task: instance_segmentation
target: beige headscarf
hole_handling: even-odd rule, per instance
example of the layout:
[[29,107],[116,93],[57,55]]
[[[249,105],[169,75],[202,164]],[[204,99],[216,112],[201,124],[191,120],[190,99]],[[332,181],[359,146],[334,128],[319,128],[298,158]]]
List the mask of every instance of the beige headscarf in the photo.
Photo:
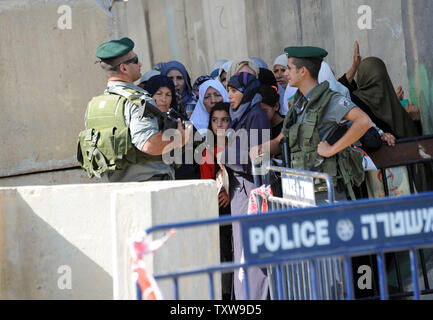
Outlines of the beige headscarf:
[[226,80],[227,78],[226,84],[226,88],[229,81],[231,77],[237,73],[242,67],[246,65],[250,67],[256,74],[255,73],[256,78],[258,78],[259,72],[259,66],[252,60],[248,58],[240,58],[233,60],[233,61],[229,70],[227,73]]

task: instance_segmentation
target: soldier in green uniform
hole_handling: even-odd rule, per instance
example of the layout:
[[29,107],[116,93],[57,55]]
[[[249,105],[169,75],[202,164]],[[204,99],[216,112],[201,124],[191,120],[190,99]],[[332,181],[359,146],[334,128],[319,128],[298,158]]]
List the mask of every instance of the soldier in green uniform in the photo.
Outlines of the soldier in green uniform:
[[[274,155],[282,152],[282,143],[286,143],[289,154],[290,167],[310,171],[321,171],[329,174],[333,180],[334,186],[337,190],[336,195],[337,200],[346,199],[346,192],[354,200],[353,185],[359,186],[363,181],[365,176],[362,165],[363,155],[362,151],[352,147],[365,133],[372,125],[370,118],[359,108],[342,95],[329,89],[329,82],[318,83],[318,76],[323,58],[327,56],[327,52],[321,48],[313,47],[289,47],[284,50],[289,58],[287,69],[285,74],[291,86],[298,88],[295,98],[295,103],[286,116],[281,134],[267,145],[250,152],[253,159],[263,150],[267,150]],[[320,201],[320,194],[324,194],[326,188],[322,185],[316,185],[316,200]],[[349,124],[347,131],[339,130]],[[339,136],[337,132],[343,132]]]
[[96,56],[100,65],[105,72],[108,79],[107,87],[103,95],[95,97],[89,102],[86,112],[85,121],[86,130],[80,132],[77,158],[90,177],[107,175],[109,182],[133,182],[155,180],[169,180],[174,179],[174,170],[171,164],[163,163],[162,154],[171,151],[176,148],[181,148],[185,145],[190,129],[184,130],[181,123],[178,119],[178,130],[182,139],[163,139],[163,134],[159,119],[151,116],[145,112],[146,104],[156,105],[146,91],[134,84],[141,76],[140,69],[142,65],[133,50],[135,44],[129,37],[102,43],[96,50]]

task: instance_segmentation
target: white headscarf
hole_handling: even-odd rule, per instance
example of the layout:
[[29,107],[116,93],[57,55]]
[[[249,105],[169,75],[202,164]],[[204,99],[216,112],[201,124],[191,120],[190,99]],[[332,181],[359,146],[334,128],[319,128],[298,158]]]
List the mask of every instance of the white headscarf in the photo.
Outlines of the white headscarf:
[[347,98],[351,101],[350,93],[349,89],[336,80],[336,79],[332,71],[327,63],[323,61],[321,65],[321,66],[319,74],[318,79],[319,84],[325,81],[329,81],[329,88],[334,91],[338,92]]
[[280,114],[282,115],[286,115],[289,109],[289,105],[288,107],[289,101],[291,101],[293,99],[298,89],[294,87],[292,87],[288,84],[285,90],[284,95],[284,99],[283,104],[284,105],[280,106]]
[[[286,115],[289,109],[288,105],[288,101],[292,98],[297,91],[297,88],[293,88],[288,84],[286,88],[285,89],[280,86],[280,84],[278,84],[278,88],[280,95],[280,106],[279,113],[282,115]],[[276,65],[280,65],[286,68],[287,68],[288,62],[288,58],[286,54],[283,54],[279,56],[274,60],[273,67]]]
[[227,92],[221,83],[217,80],[208,80],[201,85],[199,91],[199,97],[198,101],[190,118],[190,120],[194,126],[202,135],[206,133],[209,123],[209,114],[203,102],[205,94],[209,87],[216,89],[220,93],[223,98],[223,102],[229,102],[228,96]]
[[273,68],[276,65],[281,65],[285,67],[286,69],[288,64],[288,59],[286,55],[287,54],[283,54],[279,56],[275,59],[275,60],[273,64]]

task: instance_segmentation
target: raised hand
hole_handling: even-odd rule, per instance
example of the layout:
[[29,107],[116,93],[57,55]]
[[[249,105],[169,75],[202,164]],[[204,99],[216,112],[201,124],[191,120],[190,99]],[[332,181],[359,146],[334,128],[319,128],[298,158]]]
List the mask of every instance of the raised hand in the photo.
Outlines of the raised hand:
[[354,48],[353,62],[352,66],[348,72],[346,73],[346,77],[349,82],[352,82],[354,79],[357,71],[362,59],[360,55],[359,45],[358,41],[355,41]]

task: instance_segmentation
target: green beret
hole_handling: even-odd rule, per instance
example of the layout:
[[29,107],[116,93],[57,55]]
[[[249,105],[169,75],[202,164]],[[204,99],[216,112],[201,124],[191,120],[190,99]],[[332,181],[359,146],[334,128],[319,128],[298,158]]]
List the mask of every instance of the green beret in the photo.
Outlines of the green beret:
[[286,47],[284,51],[289,59],[291,57],[298,58],[306,58],[319,57],[323,59],[324,58],[328,55],[327,51],[321,48],[308,46],[305,46],[301,47]]
[[96,50],[95,54],[97,58],[102,59],[109,59],[119,57],[124,55],[133,50],[134,46],[134,42],[126,37],[119,40],[114,40],[101,44]]

